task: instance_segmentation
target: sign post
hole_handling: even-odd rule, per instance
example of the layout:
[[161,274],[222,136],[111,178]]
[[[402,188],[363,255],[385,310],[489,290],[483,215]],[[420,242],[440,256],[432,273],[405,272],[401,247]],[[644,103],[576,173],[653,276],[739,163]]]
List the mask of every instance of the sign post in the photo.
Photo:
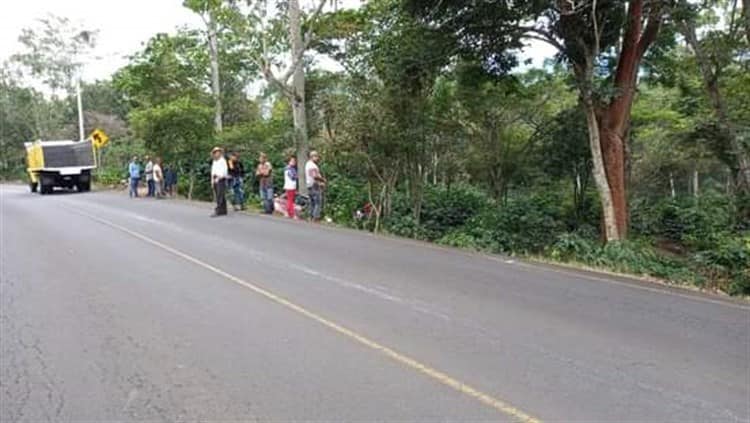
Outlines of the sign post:
[[97,168],[99,168],[101,159],[101,149],[108,144],[109,138],[105,132],[100,129],[95,129],[91,134],[89,138],[91,139],[95,154],[95,164]]

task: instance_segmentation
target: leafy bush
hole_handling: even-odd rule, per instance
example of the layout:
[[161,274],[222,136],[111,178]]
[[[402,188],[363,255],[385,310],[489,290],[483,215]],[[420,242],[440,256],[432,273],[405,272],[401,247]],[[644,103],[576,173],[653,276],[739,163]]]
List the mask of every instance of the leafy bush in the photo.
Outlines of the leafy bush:
[[429,234],[425,227],[417,222],[411,215],[404,215],[406,216],[401,216],[396,219],[390,218],[384,227],[387,232],[394,235],[422,240],[432,240],[434,234]]
[[449,188],[441,187],[426,187],[423,200],[421,218],[419,223],[413,218],[412,205],[407,196],[399,192],[395,193],[392,200],[393,204],[392,214],[383,225],[388,232],[397,235],[432,241],[438,240],[465,224],[473,218],[489,208],[491,203],[486,194],[465,184]]
[[706,195],[697,199],[692,198],[669,199],[655,204],[639,203],[634,204],[632,215],[632,223],[634,231],[641,234],[655,236],[679,243],[687,248],[700,250],[712,247],[722,235],[728,233],[733,229],[736,212],[735,208],[726,196],[712,195]]
[[742,236],[722,238],[715,247],[698,253],[693,256],[694,261],[708,277],[716,287],[721,288],[732,294],[750,295],[750,231]]
[[478,214],[489,206],[490,202],[486,194],[468,185],[461,185],[450,188],[440,187],[429,188],[425,191],[424,202],[422,207],[421,222],[427,233],[433,234],[433,239],[439,238],[454,229],[463,225],[470,219]]
[[647,244],[630,241],[616,242],[603,244],[572,234],[565,234],[558,237],[557,241],[547,250],[548,255],[554,259],[564,261],[572,261],[619,272],[646,275],[677,282],[699,284],[703,284],[703,278],[690,268],[681,260],[663,255]]
[[123,182],[121,181],[127,180],[128,176],[125,168],[117,168],[109,167],[107,168],[100,168],[94,171],[94,176],[96,183],[106,186],[118,186]]
[[[540,252],[555,240],[557,235],[565,231],[565,224],[561,218],[561,210],[558,199],[552,194],[541,194],[510,199],[506,204],[496,208],[486,209],[478,215],[468,220],[462,230],[473,239],[480,248],[494,252],[513,253],[523,254]],[[450,242],[451,238],[443,241]]]
[[475,238],[474,235],[466,233],[460,230],[457,230],[450,232],[437,241],[440,244],[460,248],[476,250],[490,250],[489,245],[485,244],[482,239]]
[[367,201],[367,196],[366,189],[359,183],[346,178],[329,175],[329,184],[326,191],[325,215],[331,217],[336,223],[348,226],[353,226],[355,222],[353,218],[354,212],[358,209],[362,208]]

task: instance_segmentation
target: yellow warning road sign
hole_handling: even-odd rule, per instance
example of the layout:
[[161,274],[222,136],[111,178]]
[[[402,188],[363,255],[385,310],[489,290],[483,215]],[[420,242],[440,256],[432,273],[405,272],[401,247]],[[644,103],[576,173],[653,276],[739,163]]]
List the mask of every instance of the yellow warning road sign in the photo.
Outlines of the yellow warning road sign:
[[105,146],[109,141],[109,137],[100,129],[95,129],[92,133],[90,137],[92,139],[93,145],[97,148],[101,148]]

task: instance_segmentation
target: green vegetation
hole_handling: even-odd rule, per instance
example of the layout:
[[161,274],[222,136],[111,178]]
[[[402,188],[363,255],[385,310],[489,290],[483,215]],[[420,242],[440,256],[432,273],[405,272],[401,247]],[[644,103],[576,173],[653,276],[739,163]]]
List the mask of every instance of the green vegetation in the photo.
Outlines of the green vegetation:
[[[156,35],[109,80],[83,85],[87,132],[99,126],[112,136],[97,175],[99,183],[115,186],[124,180],[130,156],[159,155],[179,172],[179,192],[195,199],[210,199],[208,150],[215,144],[240,152],[249,170],[261,151],[268,153],[276,169],[282,168],[285,156],[314,148],[323,154],[322,169],[330,181],[326,195],[326,214],[337,224],[486,252],[535,257],[661,279],[739,295],[750,295],[750,41],[740,1],[604,2],[594,12],[585,6],[559,15],[567,2],[512,2],[502,7],[492,2],[421,0],[371,0],[358,9],[312,9],[295,16],[296,1],[278,2],[281,13],[271,17],[236,2],[190,1],[185,6],[202,17],[207,27]],[[38,138],[74,138],[77,132],[73,76],[80,62],[75,56],[95,43],[95,31],[70,38],[69,22],[55,18],[23,33],[27,50],[5,64],[0,72],[0,176],[18,179],[23,173],[22,141]],[[520,62],[519,46],[540,38],[556,47],[559,54],[539,69]],[[629,57],[626,35],[640,29],[639,57]],[[327,71],[314,63],[323,54],[339,63],[341,71]],[[296,19],[308,44],[287,39]],[[369,204],[370,218],[356,220],[353,213]],[[257,96],[246,94],[262,81],[267,85]],[[32,88],[29,78],[45,82],[47,90]],[[65,54],[48,55],[53,40]],[[517,22],[537,22],[530,30]],[[638,28],[625,23],[638,17]],[[556,19],[535,21],[542,14]]]

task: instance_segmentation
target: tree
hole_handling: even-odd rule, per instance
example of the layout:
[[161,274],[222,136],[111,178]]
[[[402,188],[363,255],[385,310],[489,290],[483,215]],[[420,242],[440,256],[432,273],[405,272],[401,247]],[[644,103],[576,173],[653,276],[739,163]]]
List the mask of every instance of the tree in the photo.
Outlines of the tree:
[[[702,78],[705,92],[709,100],[715,123],[704,125],[704,129],[714,128],[712,137],[724,140],[730,157],[728,164],[736,176],[736,186],[741,192],[750,193],[750,147],[742,140],[743,128],[736,123],[743,120],[735,120],[736,112],[730,112],[724,92],[727,88],[727,83],[747,73],[747,67],[737,62],[748,61],[743,56],[748,48],[750,41],[744,42],[739,25],[732,22],[722,28],[718,28],[709,26],[700,39],[698,33],[699,20],[701,12],[705,14],[714,13],[715,6],[712,1],[702,6],[703,11],[691,3],[682,0],[677,22],[678,28],[684,37],[686,43],[694,53],[698,68]],[[736,14],[737,2],[733,1],[728,14],[732,20]],[[742,11],[747,15],[747,10]],[[747,119],[748,115],[742,116]]]
[[201,44],[200,34],[195,31],[179,31],[176,35],[158,34],[149,40],[144,49],[130,58],[130,62],[124,67],[117,71],[113,77],[113,85],[124,98],[129,108],[150,107],[184,97],[189,97],[200,101],[207,100],[204,90],[204,83],[207,79],[208,58]]
[[183,173],[187,173],[189,177],[188,198],[192,198],[195,182],[200,170],[200,163],[204,162],[213,140],[213,128],[211,124],[213,113],[210,107],[202,105],[187,97],[183,97],[154,106],[141,108],[132,112],[130,117],[130,121],[136,135],[146,141],[146,147],[162,156],[167,160],[178,164]]
[[87,30],[77,27],[67,18],[51,15],[46,18],[39,19],[36,27],[23,29],[18,41],[24,45],[25,51],[12,56],[13,60],[23,65],[30,71],[30,75],[35,78],[41,78],[42,82],[50,88],[54,94],[69,94],[72,90],[74,81],[80,77],[80,69],[83,63],[83,56],[95,46],[97,31]]
[[[395,143],[395,148],[384,149],[401,168],[400,179],[408,189],[414,220],[420,222],[424,190],[434,156],[430,147],[435,145],[435,121],[431,112],[435,81],[451,58],[444,52],[453,48],[452,40],[439,32],[423,25],[403,10],[398,0],[378,0],[371,2],[356,12],[344,11],[326,22],[331,38],[326,40],[326,47],[342,61],[351,78],[362,81],[361,85],[370,85],[366,91],[371,95],[378,89],[383,92],[375,98],[378,106],[386,109],[385,116],[391,119],[387,138],[383,140],[373,139],[371,143]],[[334,45],[343,34],[346,40],[335,50]],[[375,80],[371,85],[363,82],[370,78]],[[381,173],[382,180],[390,180]]]
[[458,82],[458,98],[461,112],[459,120],[468,137],[467,149],[465,153],[467,162],[466,168],[474,181],[488,186],[495,199],[506,200],[511,186],[528,176],[531,156],[538,148],[538,143],[545,138],[558,112],[571,106],[575,100],[564,81],[557,75],[532,70],[519,75],[496,77],[485,74],[477,63],[459,63],[456,70]]
[[[305,78],[304,57],[313,40],[314,34],[314,24],[328,0],[316,0],[316,6],[305,20],[298,0],[278,1],[277,6],[286,12],[286,20],[285,24],[277,20],[269,22],[267,0],[253,1],[248,2],[253,5],[249,19],[252,26],[247,28],[247,36],[257,43],[252,59],[259,67],[265,80],[284,95],[292,106],[298,162],[303,164],[308,160],[309,142],[305,101]],[[289,62],[285,71],[278,73],[273,70],[278,64],[271,54],[271,47],[278,47],[269,45],[269,38],[278,42],[278,30],[286,27],[289,50]],[[302,194],[307,194],[306,172],[299,172],[299,187]]]
[[184,0],[183,5],[196,13],[200,16],[206,27],[206,32],[208,43],[208,48],[210,61],[211,89],[214,101],[214,126],[217,133],[222,131],[223,127],[223,122],[222,118],[223,114],[221,84],[219,52],[219,22],[221,15],[226,7],[221,0]]
[[[602,205],[604,238],[608,241],[617,241],[627,236],[628,214],[625,174],[630,111],[636,90],[639,67],[644,56],[655,39],[670,6],[667,1],[655,1],[633,0],[621,2],[589,0],[544,2],[540,1],[516,2],[476,2],[469,0],[446,2],[438,0],[405,0],[410,9],[428,23],[453,33],[462,44],[464,53],[481,58],[487,70],[494,73],[504,72],[517,63],[512,50],[522,47],[523,40],[541,40],[557,48],[562,58],[570,64],[576,79],[581,102],[585,112],[593,163],[595,181]],[[610,61],[616,64],[612,69],[608,66]],[[482,26],[475,22],[486,22]]]
[[648,198],[663,198],[667,195],[674,198],[682,191],[688,176],[698,170],[705,170],[707,150],[701,143],[690,143],[688,137],[695,124],[693,119],[680,110],[679,105],[681,98],[678,90],[660,85],[643,84],[641,88],[641,93],[634,104],[631,143],[631,183],[633,187],[632,194]]
[[0,68],[0,178],[15,176],[20,173],[23,163],[23,142],[32,141],[38,133],[35,123],[35,112],[39,94],[28,88],[20,87],[6,68]]

